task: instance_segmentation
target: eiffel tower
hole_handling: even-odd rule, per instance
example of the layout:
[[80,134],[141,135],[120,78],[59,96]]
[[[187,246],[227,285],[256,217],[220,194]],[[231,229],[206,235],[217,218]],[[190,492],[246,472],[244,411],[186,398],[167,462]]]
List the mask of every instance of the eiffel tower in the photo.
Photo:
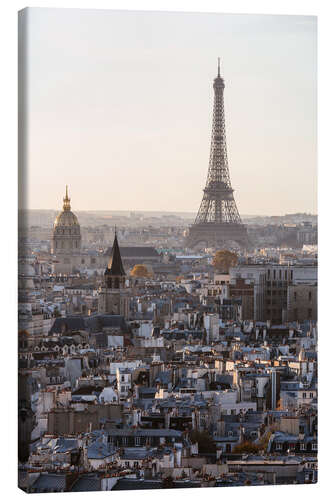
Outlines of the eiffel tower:
[[240,246],[245,248],[248,244],[248,239],[246,226],[242,222],[234,198],[230,180],[227,153],[225,126],[224,103],[223,97],[225,85],[220,75],[220,59],[218,59],[218,74],[214,81],[214,98],[213,119],[211,143],[209,166],[206,184],[201,204],[196,217],[194,224],[189,227],[189,233],[185,244],[190,248],[200,245],[218,248],[229,246],[231,241],[235,242]]

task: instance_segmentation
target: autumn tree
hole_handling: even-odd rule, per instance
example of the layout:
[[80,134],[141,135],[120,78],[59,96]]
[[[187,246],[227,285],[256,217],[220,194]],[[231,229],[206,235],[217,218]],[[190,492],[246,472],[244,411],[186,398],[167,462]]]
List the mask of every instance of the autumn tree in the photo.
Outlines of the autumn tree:
[[237,263],[238,259],[237,254],[234,253],[228,250],[220,250],[215,253],[215,255],[213,259],[213,265],[217,271],[222,272],[228,273],[230,268],[230,267],[234,267]]
[[244,453],[251,454],[258,454],[260,449],[259,446],[255,445],[255,444],[248,441],[246,441],[242,443],[235,446],[232,451],[233,454],[240,454]]
[[150,276],[150,275],[146,266],[142,264],[136,264],[131,271],[131,276],[140,278],[138,277],[146,278]]

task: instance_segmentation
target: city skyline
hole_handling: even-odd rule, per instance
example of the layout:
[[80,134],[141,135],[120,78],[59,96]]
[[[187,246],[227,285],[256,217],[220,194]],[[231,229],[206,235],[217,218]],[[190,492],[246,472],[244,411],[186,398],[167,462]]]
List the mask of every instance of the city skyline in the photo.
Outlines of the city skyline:
[[[231,179],[240,213],[252,215],[280,215],[300,212],[317,213],[316,180],[316,18],[300,16],[236,15],[78,10],[28,9],[30,20],[28,74],[28,100],[27,209],[56,209],[60,207],[65,184],[69,185],[75,211],[122,211],[197,212],[208,168],[213,100],[213,82],[217,72],[217,57],[221,57],[221,73],[225,81],[226,133]],[[63,37],[58,37],[60,24]],[[172,26],[173,38],[168,38]]]
[[18,379],[17,410],[17,485],[25,493],[157,490],[191,488],[215,487],[314,484],[318,481],[318,227],[316,199],[316,17],[209,14],[25,8],[18,15],[18,123],[19,203],[17,254],[17,334],[16,351]]

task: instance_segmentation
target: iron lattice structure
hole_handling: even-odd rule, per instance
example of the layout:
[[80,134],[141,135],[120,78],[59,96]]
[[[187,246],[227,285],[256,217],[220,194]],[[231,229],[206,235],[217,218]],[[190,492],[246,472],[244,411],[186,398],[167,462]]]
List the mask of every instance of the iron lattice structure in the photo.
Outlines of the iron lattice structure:
[[189,229],[189,235],[187,241],[188,246],[192,247],[201,242],[205,242],[207,246],[215,246],[222,245],[231,240],[235,241],[242,246],[246,246],[248,242],[246,227],[243,225],[234,199],[233,190],[231,186],[227,154],[224,105],[224,90],[225,86],[223,78],[220,75],[220,59],[218,65],[218,74],[214,81],[214,100],[212,133],[209,166],[206,184],[202,201],[194,223]]

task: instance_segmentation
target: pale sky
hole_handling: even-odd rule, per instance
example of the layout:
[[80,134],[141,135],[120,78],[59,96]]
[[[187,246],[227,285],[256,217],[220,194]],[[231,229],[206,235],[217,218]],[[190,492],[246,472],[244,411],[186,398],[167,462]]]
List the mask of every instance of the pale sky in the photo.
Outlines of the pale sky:
[[69,187],[73,210],[151,210],[196,212],[200,204],[208,170],[213,99],[213,81],[217,72],[217,58],[221,57],[221,72],[225,82],[226,128],[230,176],[240,214],[277,215],[298,212],[317,213],[316,70],[316,17],[293,16],[200,14],[33,8],[28,11],[28,117],[28,176],[26,188],[29,209],[60,209],[66,183]]

